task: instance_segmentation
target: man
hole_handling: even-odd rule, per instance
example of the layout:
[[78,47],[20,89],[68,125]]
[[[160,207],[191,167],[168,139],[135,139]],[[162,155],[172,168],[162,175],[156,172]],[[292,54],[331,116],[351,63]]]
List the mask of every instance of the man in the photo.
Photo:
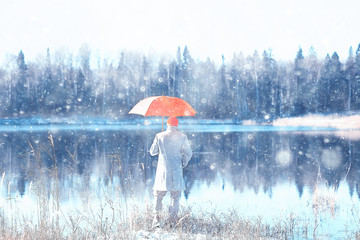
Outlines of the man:
[[176,221],[179,208],[179,202],[181,191],[185,189],[185,186],[183,178],[183,170],[187,165],[192,156],[192,152],[186,135],[178,130],[178,119],[174,117],[170,117],[167,121],[167,127],[166,132],[157,133],[150,149],[150,154],[153,156],[159,154],[156,172],[155,182],[153,187],[155,204],[154,209],[155,214],[153,223],[153,227],[156,227],[160,225],[160,212],[162,208],[162,201],[168,190],[170,194],[171,203],[169,209],[170,220],[174,223]]

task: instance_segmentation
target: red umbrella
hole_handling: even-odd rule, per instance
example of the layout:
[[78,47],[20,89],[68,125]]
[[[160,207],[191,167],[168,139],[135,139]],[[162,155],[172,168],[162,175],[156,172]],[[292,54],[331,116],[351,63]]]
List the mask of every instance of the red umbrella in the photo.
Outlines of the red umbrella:
[[185,116],[195,116],[196,112],[191,106],[191,105],[181,98],[165,96],[152,96],[154,97],[149,97],[142,100],[135,105],[128,114],[138,114],[144,116],[162,116],[164,120],[164,116],[172,117]]

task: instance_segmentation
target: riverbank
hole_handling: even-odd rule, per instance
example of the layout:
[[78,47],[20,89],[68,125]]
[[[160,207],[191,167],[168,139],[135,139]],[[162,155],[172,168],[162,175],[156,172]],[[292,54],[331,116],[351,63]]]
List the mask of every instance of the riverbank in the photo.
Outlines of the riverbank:
[[[41,205],[39,200],[37,207],[37,213],[45,218],[36,220],[36,216],[18,215],[16,209],[19,203],[14,200],[8,199],[9,205],[4,207],[9,207],[7,216],[0,214],[0,239],[87,239],[112,239],[135,240],[159,239],[175,240],[182,239],[191,240],[224,239],[256,240],[301,239],[334,239],[329,235],[318,234],[318,228],[322,224],[318,222],[311,223],[305,216],[297,216],[291,213],[281,218],[275,219],[271,225],[265,222],[261,215],[251,218],[243,217],[241,213],[232,208],[225,212],[208,209],[204,209],[195,215],[190,207],[182,209],[178,221],[172,226],[167,221],[168,217],[165,212],[161,226],[157,228],[152,228],[152,205],[140,206],[134,203],[125,208],[122,202],[115,199],[105,197],[99,201],[91,199],[91,194],[88,199],[84,201],[83,206],[74,206],[70,209],[60,205],[57,212],[48,211],[51,204]],[[344,239],[360,240],[360,230],[345,232]],[[314,205],[319,212],[327,211],[327,197],[319,205]],[[326,201],[326,206],[322,204]]]

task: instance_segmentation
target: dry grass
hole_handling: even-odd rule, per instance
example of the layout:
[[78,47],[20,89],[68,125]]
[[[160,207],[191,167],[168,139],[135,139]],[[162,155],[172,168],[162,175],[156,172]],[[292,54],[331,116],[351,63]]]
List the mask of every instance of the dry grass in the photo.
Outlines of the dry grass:
[[[246,240],[259,239],[328,239],[318,236],[316,229],[312,227],[312,223],[302,217],[291,214],[274,220],[271,225],[265,222],[261,216],[250,218],[243,217],[240,212],[234,209],[222,212],[203,210],[194,210],[190,207],[182,208],[178,222],[172,225],[167,222],[168,216],[164,214],[161,229],[152,229],[152,205],[148,203],[136,204],[129,200],[126,206],[122,200],[111,197],[106,193],[101,197],[94,199],[91,194],[79,203],[68,208],[60,204],[59,212],[54,212],[54,208],[42,202],[43,196],[36,195],[38,202],[34,208],[38,210],[38,214],[22,215],[20,209],[20,202],[15,198],[8,198],[0,213],[0,239],[150,239],[242,239]],[[360,239],[360,228],[356,231],[347,233],[346,239]],[[313,206],[318,211],[332,210],[322,206]],[[322,198],[317,198],[317,205],[322,201],[329,202]],[[354,215],[359,213],[354,207]]]
[[259,239],[293,239],[294,235],[296,231],[294,222],[295,218],[284,219],[283,221],[279,221],[273,226],[264,223],[261,217],[257,217],[252,219],[243,218],[240,213],[235,210],[230,210],[227,212],[217,212],[197,211],[196,216],[193,212],[191,208],[187,208],[182,211],[176,224],[172,224],[167,221],[168,217],[165,213],[163,217],[161,228],[157,229],[151,229],[152,216],[152,212],[149,207],[145,212],[139,211],[133,211],[138,213],[134,215],[133,214],[131,220],[132,230],[138,233],[148,228],[148,237],[153,232],[161,231],[162,235],[165,239],[170,236],[174,236],[178,239],[242,239],[246,240]]

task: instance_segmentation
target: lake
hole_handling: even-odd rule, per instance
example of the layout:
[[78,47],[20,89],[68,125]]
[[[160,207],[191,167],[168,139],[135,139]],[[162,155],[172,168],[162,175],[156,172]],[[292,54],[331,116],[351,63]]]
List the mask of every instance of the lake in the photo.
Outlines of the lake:
[[[184,125],[179,128],[187,134],[193,151],[193,157],[184,172],[186,190],[182,193],[181,206],[191,206],[196,211],[225,211],[229,209],[237,209],[243,216],[252,218],[260,216],[270,224],[280,217],[293,215],[301,217],[302,224],[316,230],[320,236],[331,238],[347,237],[346,231],[357,230],[360,222],[360,130],[339,131],[329,128],[253,126],[228,124]],[[162,128],[157,124],[144,124],[95,125],[86,125],[65,125],[1,126],[0,143],[1,196],[0,207],[5,206],[9,197],[31,204],[32,196],[39,193],[40,189],[34,186],[39,179],[44,179],[44,185],[50,199],[53,180],[58,178],[59,195],[60,203],[66,206],[80,203],[82,198],[90,198],[90,194],[96,193],[92,198],[100,197],[107,185],[121,192],[120,196],[113,193],[107,193],[124,199],[124,203],[133,202],[152,202],[152,187],[156,169],[157,157],[151,157],[148,151],[155,135]],[[165,197],[164,204],[169,200]]]

